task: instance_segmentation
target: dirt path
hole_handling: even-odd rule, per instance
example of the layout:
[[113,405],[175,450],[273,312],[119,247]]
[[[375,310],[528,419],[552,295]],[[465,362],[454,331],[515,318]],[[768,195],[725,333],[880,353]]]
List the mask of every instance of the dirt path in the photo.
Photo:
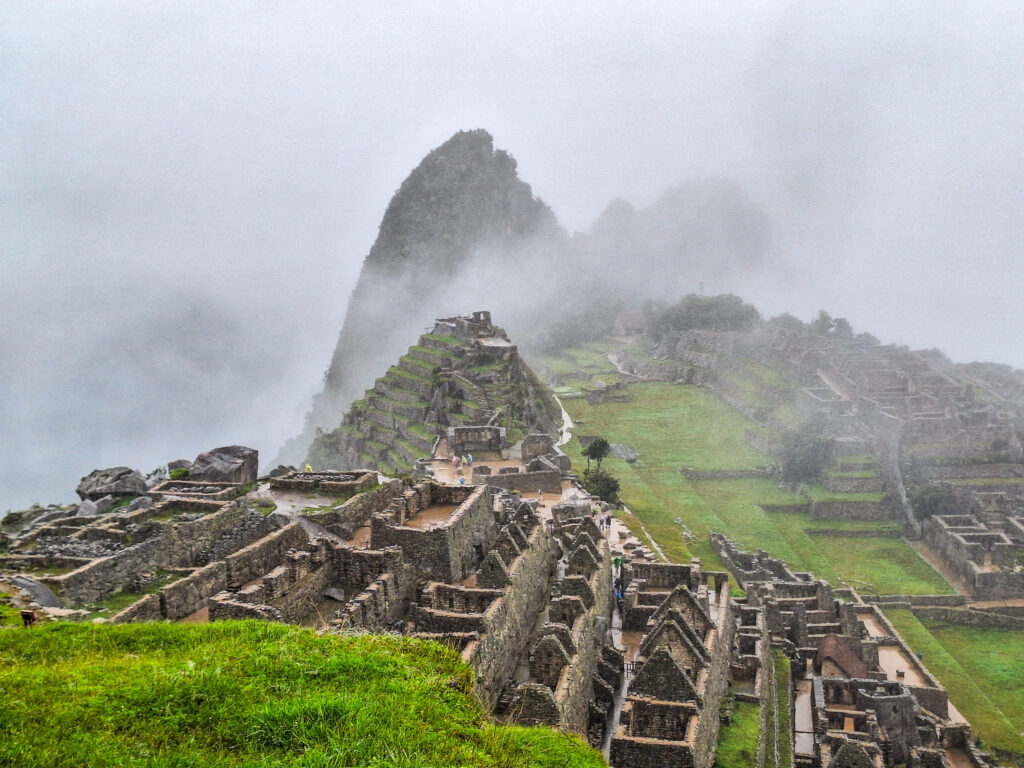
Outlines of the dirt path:
[[562,424],[560,431],[559,438],[555,445],[561,447],[571,441],[572,437],[572,430],[574,427],[574,423],[557,395],[553,395],[561,410]]

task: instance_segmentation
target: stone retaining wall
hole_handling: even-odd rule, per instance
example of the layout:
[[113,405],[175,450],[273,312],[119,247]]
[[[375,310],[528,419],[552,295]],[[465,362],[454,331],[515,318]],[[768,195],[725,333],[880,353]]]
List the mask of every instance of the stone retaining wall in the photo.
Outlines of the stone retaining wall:
[[914,606],[913,611],[917,617],[952,624],[990,628],[1014,630],[1024,630],[1024,618],[1016,617],[966,608],[956,608],[921,606]]
[[225,561],[217,561],[193,572],[188,576],[162,588],[158,594],[160,606],[160,618],[174,621],[189,616],[207,605],[211,597],[227,588],[228,580],[228,569]]
[[511,491],[518,491],[525,494],[532,494],[541,489],[546,493],[561,493],[561,472],[547,470],[545,471],[508,473],[500,474],[494,474],[480,478],[490,487],[500,488]]
[[506,681],[512,676],[519,658],[529,640],[539,609],[545,604],[548,582],[555,564],[551,546],[550,535],[545,525],[536,525],[528,538],[527,546],[509,568],[509,584],[505,589],[504,595],[493,603],[484,615],[485,635],[471,650],[471,661],[476,673],[475,693],[486,708],[492,710]]
[[394,499],[401,495],[405,488],[400,480],[395,479],[387,481],[378,488],[368,492],[357,495],[330,511],[303,513],[304,517],[320,525],[332,533],[342,534],[342,525],[348,525],[353,529],[367,525],[374,514],[383,512]]
[[864,501],[822,501],[810,503],[810,514],[812,518],[817,519],[874,520],[894,519],[893,514],[884,502]]
[[109,619],[109,623],[115,624],[148,621],[156,621],[162,619],[161,604],[159,593],[146,596],[123,609]]
[[259,577],[268,572],[284,559],[285,553],[290,549],[302,546],[308,542],[308,536],[300,523],[295,521],[225,558],[229,585],[239,586]]

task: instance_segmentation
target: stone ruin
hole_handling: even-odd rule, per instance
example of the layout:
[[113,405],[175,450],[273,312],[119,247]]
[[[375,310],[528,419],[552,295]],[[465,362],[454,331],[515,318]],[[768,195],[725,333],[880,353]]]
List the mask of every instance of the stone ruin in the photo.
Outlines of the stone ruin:
[[735,602],[740,619],[733,668],[734,685],[744,690],[736,696],[768,706],[776,681],[771,669],[769,648],[784,652],[792,672],[793,723],[792,738],[795,767],[801,768],[830,768],[855,763],[870,766],[907,766],[995,765],[972,742],[970,727],[949,703],[947,692],[906,644],[876,605],[865,603],[853,589],[836,589],[809,573],[793,573],[784,563],[763,553],[744,552],[722,534],[711,534],[713,546],[748,596]]
[[699,559],[688,565],[637,562],[624,568],[625,593],[621,628],[629,677],[625,700],[610,745],[610,763],[617,768],[685,766],[708,768],[714,763],[720,720],[719,711],[729,685],[730,663],[737,621],[730,601],[727,573],[702,571]]
[[425,334],[348,410],[337,429],[317,434],[305,460],[316,469],[342,470],[354,467],[369,467],[399,474],[409,472],[434,454],[438,441],[444,439],[459,452],[499,453],[512,447],[510,435],[536,428],[553,433],[560,413],[550,394],[524,362],[504,331],[491,323],[490,312],[476,312],[469,316],[437,319],[431,332]]
[[1024,594],[1024,515],[992,510],[971,514],[932,516],[924,522],[924,538],[969,589],[974,597],[981,600],[993,600],[1019,597]]

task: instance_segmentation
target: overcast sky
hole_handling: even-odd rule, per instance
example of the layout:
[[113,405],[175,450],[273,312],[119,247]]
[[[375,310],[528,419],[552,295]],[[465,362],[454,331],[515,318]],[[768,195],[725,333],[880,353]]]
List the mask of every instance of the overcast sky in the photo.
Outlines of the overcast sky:
[[97,467],[125,464],[145,470],[223,443],[253,444],[267,458],[298,428],[335,344],[349,293],[391,194],[424,154],[460,128],[487,127],[568,230],[585,230],[614,196],[644,206],[669,187],[697,176],[736,179],[773,218],[778,279],[749,285],[733,274],[705,290],[739,292],[769,315],[787,311],[807,319],[822,307],[886,341],[941,348],[957,361],[987,359],[1024,367],[1021,298],[1024,227],[1024,4],[951,2],[605,3],[600,2],[332,3],[31,2],[0,4],[0,418],[0,509],[71,498],[79,477]]

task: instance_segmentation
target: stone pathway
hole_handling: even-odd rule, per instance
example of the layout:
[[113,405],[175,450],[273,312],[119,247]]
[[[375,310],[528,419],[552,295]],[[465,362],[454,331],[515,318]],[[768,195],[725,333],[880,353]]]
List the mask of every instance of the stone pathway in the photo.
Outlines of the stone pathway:
[[559,438],[555,445],[560,447],[565,445],[572,440],[572,430],[575,425],[558,396],[553,394],[554,399],[558,404],[561,411],[562,421]]

